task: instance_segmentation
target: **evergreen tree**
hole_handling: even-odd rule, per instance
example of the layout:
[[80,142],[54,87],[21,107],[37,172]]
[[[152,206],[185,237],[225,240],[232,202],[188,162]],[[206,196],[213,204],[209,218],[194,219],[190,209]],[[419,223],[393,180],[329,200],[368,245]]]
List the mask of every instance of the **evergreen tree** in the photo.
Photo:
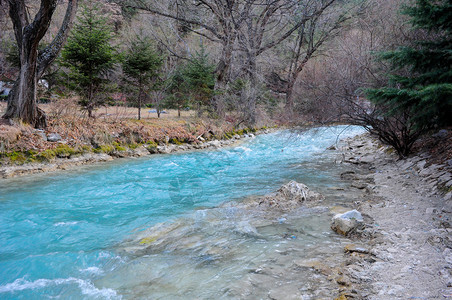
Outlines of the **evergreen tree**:
[[191,102],[197,106],[200,111],[204,107],[208,107],[212,98],[214,93],[215,79],[214,74],[215,70],[215,66],[208,61],[208,55],[202,46],[201,50],[195,54],[192,58],[185,66],[182,71],[183,77],[188,89]]
[[203,47],[201,45],[201,50],[194,55],[186,64],[180,66],[171,76],[171,83],[168,90],[171,94],[167,99],[167,105],[170,107],[177,107],[180,116],[180,110],[183,106],[194,105],[201,114],[203,110],[210,106],[210,102],[214,94],[215,78],[214,74],[215,70],[215,66],[208,61],[208,55]]
[[179,118],[181,115],[181,109],[186,106],[190,106],[190,101],[189,88],[188,84],[187,79],[184,75],[184,66],[180,65],[171,75],[169,81],[168,91],[169,93],[166,99],[166,106],[170,108],[177,109]]
[[82,7],[82,13],[73,29],[66,45],[63,49],[62,54],[61,64],[70,69],[69,78],[69,87],[75,91],[81,96],[80,103],[88,112],[89,117],[92,117],[92,112],[95,107],[104,103],[99,96],[109,82],[105,79],[105,75],[114,68],[114,65],[117,61],[117,55],[114,49],[110,43],[113,37],[111,28],[107,23],[107,18],[103,16],[97,4],[91,3]]
[[[381,58],[390,62],[392,69],[392,73],[389,77],[389,85],[383,88],[367,90],[367,97],[376,104],[386,108],[389,116],[402,115],[407,116],[407,128],[413,128],[418,131],[423,131],[438,126],[447,126],[452,124],[452,73],[451,69],[452,61],[452,2],[448,0],[433,1],[429,0],[416,0],[414,6],[404,8],[403,12],[409,16],[414,27],[428,33],[429,39],[418,41],[411,45],[400,48],[395,51],[382,53]],[[405,70],[408,75],[403,74]]]
[[141,38],[140,36],[136,36],[127,52],[123,64],[123,71],[126,77],[127,82],[138,89],[138,99],[137,103],[138,107],[138,120],[141,120],[141,109],[143,102],[143,100],[149,90],[154,90],[158,88],[160,70],[162,66],[163,60],[152,48],[152,44],[148,38]]

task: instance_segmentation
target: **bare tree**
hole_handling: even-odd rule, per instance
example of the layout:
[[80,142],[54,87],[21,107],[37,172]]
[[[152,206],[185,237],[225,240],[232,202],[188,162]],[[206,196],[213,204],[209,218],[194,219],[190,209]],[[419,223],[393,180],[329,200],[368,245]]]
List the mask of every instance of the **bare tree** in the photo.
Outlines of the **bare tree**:
[[38,46],[50,25],[51,20],[58,3],[58,0],[41,0],[40,7],[32,22],[30,22],[25,0],[8,0],[9,8],[9,15],[13,24],[15,36],[19,51],[20,63],[20,71],[19,76],[8,98],[8,105],[7,110],[3,117],[7,119],[17,118],[36,127],[44,128],[47,125],[45,112],[38,108],[36,100],[37,90],[37,81],[57,56],[66,40],[75,17],[78,0],[68,0],[67,10],[62,24],[57,34],[51,43],[43,50],[38,52]]

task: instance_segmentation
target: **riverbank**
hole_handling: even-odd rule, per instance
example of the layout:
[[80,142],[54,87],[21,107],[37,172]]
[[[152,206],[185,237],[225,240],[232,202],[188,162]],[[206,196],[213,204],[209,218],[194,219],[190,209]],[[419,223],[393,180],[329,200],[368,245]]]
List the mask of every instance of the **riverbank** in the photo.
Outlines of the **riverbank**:
[[362,191],[361,201],[356,201],[355,206],[364,216],[365,228],[352,238],[354,244],[344,248],[344,262],[339,272],[342,276],[336,280],[340,287],[340,299],[452,299],[452,230],[451,226],[452,214],[452,185],[451,166],[447,163],[437,164],[431,163],[432,159],[426,152],[400,161],[389,147],[384,146],[368,135],[364,135],[341,141],[338,148],[338,162],[359,167],[353,171],[345,172],[340,176],[350,181],[350,188]]
[[28,162],[21,164],[7,164],[0,167],[0,178],[8,178],[47,172],[53,172],[61,170],[65,170],[83,165],[94,164],[110,161],[115,159],[126,158],[141,157],[154,154],[162,154],[177,153],[201,150],[210,149],[217,149],[222,147],[235,145],[241,141],[252,138],[256,135],[269,133],[275,130],[275,128],[265,128],[257,130],[242,130],[238,133],[224,133],[220,135],[225,139],[215,139],[207,141],[205,140],[215,137],[210,133],[207,135],[199,135],[195,141],[191,143],[183,143],[179,142],[176,144],[170,143],[170,138],[166,138],[166,142],[141,144],[128,148],[121,146],[100,147],[104,151],[96,153],[96,150],[77,153],[72,153],[65,143],[60,144],[60,147],[62,154],[51,158],[43,162]]

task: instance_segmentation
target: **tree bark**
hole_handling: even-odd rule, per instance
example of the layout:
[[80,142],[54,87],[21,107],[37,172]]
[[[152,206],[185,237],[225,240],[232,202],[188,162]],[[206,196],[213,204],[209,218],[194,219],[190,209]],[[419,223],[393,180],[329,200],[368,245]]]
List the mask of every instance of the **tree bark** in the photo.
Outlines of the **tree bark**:
[[38,45],[48,29],[54,12],[58,2],[57,0],[41,0],[40,8],[31,24],[28,18],[28,14],[24,0],[9,0],[9,14],[13,24],[16,40],[18,46],[20,59],[20,73],[8,98],[8,106],[3,118],[10,119],[16,118],[37,128],[44,128],[47,126],[46,117],[44,111],[38,108],[36,99],[37,93],[37,81],[57,56],[63,45],[68,35],[72,23],[75,17],[75,13],[77,5],[77,0],[69,0],[68,5],[63,23],[57,35],[49,46],[40,53],[38,53]]

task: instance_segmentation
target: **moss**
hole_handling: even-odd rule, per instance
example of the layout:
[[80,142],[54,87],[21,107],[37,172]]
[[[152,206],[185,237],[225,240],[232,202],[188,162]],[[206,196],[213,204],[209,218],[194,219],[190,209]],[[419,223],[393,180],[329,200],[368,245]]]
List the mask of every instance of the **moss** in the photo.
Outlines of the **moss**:
[[223,135],[223,138],[226,139],[231,139],[235,134],[235,132],[233,131],[229,132],[225,132]]
[[78,153],[75,149],[65,144],[60,144],[54,150],[54,152],[57,157],[64,158],[69,158],[73,155]]
[[78,150],[79,153],[89,153],[93,151],[93,148],[91,146],[85,145],[83,145],[79,147]]
[[111,145],[101,145],[93,150],[95,151],[93,152],[98,153],[103,153],[110,154],[114,152],[115,151],[115,147]]
[[158,145],[158,143],[154,141],[149,141],[147,143],[146,141],[146,145],[149,147],[147,148],[156,148]]
[[139,243],[142,244],[149,244],[155,241],[156,241],[157,238],[155,237],[147,237],[149,238],[145,238],[141,239]]
[[56,155],[55,151],[52,149],[47,149],[36,155],[36,159],[40,161],[50,161],[54,159],[55,159]]
[[128,148],[133,149],[135,149],[139,147],[141,145],[138,143],[132,143],[128,145]]
[[177,145],[182,145],[182,142],[180,141],[175,137],[171,138],[171,140],[170,138],[169,143]]
[[123,152],[127,151],[126,147],[122,146],[121,144],[117,142],[113,142],[112,144],[114,147],[116,151]]
[[6,157],[8,158],[10,162],[17,164],[24,164],[27,160],[28,157],[25,154],[25,153],[18,151],[11,151],[13,152],[6,153]]

